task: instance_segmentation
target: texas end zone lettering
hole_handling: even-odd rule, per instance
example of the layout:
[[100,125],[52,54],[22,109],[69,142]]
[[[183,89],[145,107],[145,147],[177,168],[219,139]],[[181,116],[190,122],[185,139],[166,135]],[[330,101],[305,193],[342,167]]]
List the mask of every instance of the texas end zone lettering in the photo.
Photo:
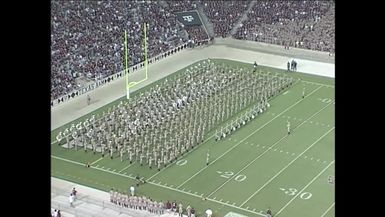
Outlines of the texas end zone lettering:
[[177,20],[185,26],[198,26],[202,24],[200,19],[199,16],[195,10],[194,11],[190,11],[186,12],[176,13],[177,17]]

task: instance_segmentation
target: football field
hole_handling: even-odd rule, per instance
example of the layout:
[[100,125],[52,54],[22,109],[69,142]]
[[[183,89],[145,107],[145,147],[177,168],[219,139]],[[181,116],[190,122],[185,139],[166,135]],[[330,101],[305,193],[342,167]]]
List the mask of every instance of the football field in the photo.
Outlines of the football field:
[[[280,94],[269,101],[270,107],[263,113],[220,141],[215,141],[215,129],[207,135],[204,142],[160,171],[136,163],[130,164],[126,158],[122,163],[119,157],[112,159],[108,157],[102,158],[100,153],[94,154],[89,150],[86,154],[82,148],[77,151],[59,147],[54,139],[60,128],[51,132],[51,175],[60,178],[106,191],[112,188],[126,192],[129,187],[137,183],[136,176],[142,177],[148,182],[136,188],[137,194],[149,196],[156,200],[181,202],[185,207],[189,204],[197,210],[200,217],[207,208],[213,209],[214,216],[218,217],[233,212],[252,217],[265,216],[267,208],[271,208],[273,216],[292,217],[334,217],[334,184],[329,182],[329,176],[334,176],[335,157],[334,86],[334,79],[259,66],[263,70],[272,72],[287,73],[296,79],[295,83]],[[213,60],[244,67],[252,68],[251,64],[225,60]],[[209,165],[206,165],[206,154],[209,149],[210,155]],[[107,109],[110,104],[92,113],[99,113]],[[291,132],[288,136],[287,127],[288,120],[291,126]],[[91,164],[90,168],[84,167],[87,162]],[[301,97],[305,86],[305,97]],[[82,117],[74,122],[85,119]],[[140,90],[132,95],[138,94]]]

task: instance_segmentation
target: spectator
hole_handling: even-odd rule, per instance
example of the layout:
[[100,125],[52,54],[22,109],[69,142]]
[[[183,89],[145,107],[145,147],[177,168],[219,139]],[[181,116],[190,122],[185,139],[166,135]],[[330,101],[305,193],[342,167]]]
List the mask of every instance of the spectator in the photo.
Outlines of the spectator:
[[182,217],[183,210],[183,206],[180,202],[179,204],[178,213],[179,213],[179,217]]
[[74,199],[78,198],[76,196],[77,192],[75,188],[76,187],[73,187],[71,192],[74,197]]
[[206,213],[206,217],[211,217],[212,215],[212,210],[210,209],[208,209],[204,212]]
[[192,206],[191,213],[191,217],[195,217],[195,212],[196,212],[194,208]]
[[172,211],[176,213],[177,211],[177,204],[175,200],[172,202]]
[[186,209],[187,213],[187,216],[190,217],[191,217],[191,207],[189,204]]
[[69,197],[69,202],[71,207],[74,207],[73,203],[74,201],[74,195],[71,193]]
[[52,215],[52,217],[57,217],[58,213],[58,212],[55,208],[54,211]]

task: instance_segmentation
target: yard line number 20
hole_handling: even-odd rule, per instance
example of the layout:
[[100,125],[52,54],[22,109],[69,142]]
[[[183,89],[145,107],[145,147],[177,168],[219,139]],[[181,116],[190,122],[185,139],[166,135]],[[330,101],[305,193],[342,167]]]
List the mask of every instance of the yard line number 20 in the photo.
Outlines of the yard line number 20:
[[[235,172],[229,171],[221,172],[217,171],[217,173],[221,174],[220,176],[224,178],[227,178],[228,179],[232,177],[234,173]],[[238,175],[233,179],[236,181],[240,182],[244,181],[247,177],[244,175]]]
[[[222,174],[220,176],[227,179],[231,178],[234,174],[234,172],[230,171],[220,172],[222,171],[217,171],[218,174]],[[240,182],[244,181],[247,178],[246,175],[238,175],[234,177],[234,180]],[[176,165],[181,166],[183,166],[187,164],[187,160],[186,159],[182,159],[178,161],[177,160]]]

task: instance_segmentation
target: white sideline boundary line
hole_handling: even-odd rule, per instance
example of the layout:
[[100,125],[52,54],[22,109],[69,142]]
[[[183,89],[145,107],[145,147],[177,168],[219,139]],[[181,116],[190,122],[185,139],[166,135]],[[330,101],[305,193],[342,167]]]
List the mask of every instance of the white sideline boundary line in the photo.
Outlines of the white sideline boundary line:
[[245,204],[253,197],[258,193],[265,187],[273,180],[279,175],[293,163],[299,158],[308,150],[312,147],[323,138],[333,130],[334,130],[335,127],[333,127],[316,140],[314,143],[307,148],[300,154],[295,158],[288,164],[277,173],[262,186],[248,198],[239,206],[243,206]]
[[[226,184],[230,181],[240,173],[248,167],[258,159],[273,148],[275,146],[285,138],[289,135],[286,135],[284,136],[267,149],[257,157],[244,167],[234,175],[231,177],[225,182],[215,190],[208,195],[208,197],[209,197],[220,189]],[[312,118],[316,115],[318,114],[330,105],[332,103],[329,103],[318,111],[309,117],[304,121],[293,129],[293,130],[298,128],[304,124],[308,120]],[[300,157],[301,156],[297,156],[297,157],[295,160]],[[243,203],[240,205],[242,206],[245,204]]]
[[323,213],[321,217],[323,217],[327,214],[325,213],[329,213],[328,212],[335,204],[335,202],[333,202],[333,204]]
[[[254,131],[246,137],[238,142],[238,143],[221,155],[212,162],[207,166],[203,167],[203,168],[193,175],[188,179],[178,186],[177,189],[178,189],[189,181],[193,178],[211,165],[212,165],[218,160],[229,152],[235,148],[245,140],[263,128],[288,110],[290,109],[299,103],[302,102],[302,99],[292,105],[287,108],[269,121],[262,125],[261,127]],[[319,87],[312,91],[309,95],[305,96],[305,98],[309,97],[311,95],[322,87],[323,86],[319,86]]]
[[[206,198],[207,200],[224,205],[230,207],[245,211],[251,213],[265,217],[266,217],[266,215],[256,212],[239,207],[229,204],[224,203],[210,198]],[[185,194],[199,198],[202,196],[187,192],[177,189],[171,187],[158,184],[154,182],[147,182],[147,183],[160,187]],[[90,167],[93,169],[102,171],[108,173],[114,174],[120,176],[129,178],[133,180],[137,180],[136,179],[127,175],[99,168],[94,167]],[[81,163],[52,155],[51,156],[51,157],[56,159],[65,161],[71,163],[83,166],[85,165]]]
[[316,176],[303,188],[302,188],[300,192],[297,193],[299,194],[297,194],[284,206],[274,215],[275,217],[279,215],[294,199],[298,197],[298,195],[299,195],[311,184],[325,171],[333,164],[335,160],[334,160],[327,166]]

